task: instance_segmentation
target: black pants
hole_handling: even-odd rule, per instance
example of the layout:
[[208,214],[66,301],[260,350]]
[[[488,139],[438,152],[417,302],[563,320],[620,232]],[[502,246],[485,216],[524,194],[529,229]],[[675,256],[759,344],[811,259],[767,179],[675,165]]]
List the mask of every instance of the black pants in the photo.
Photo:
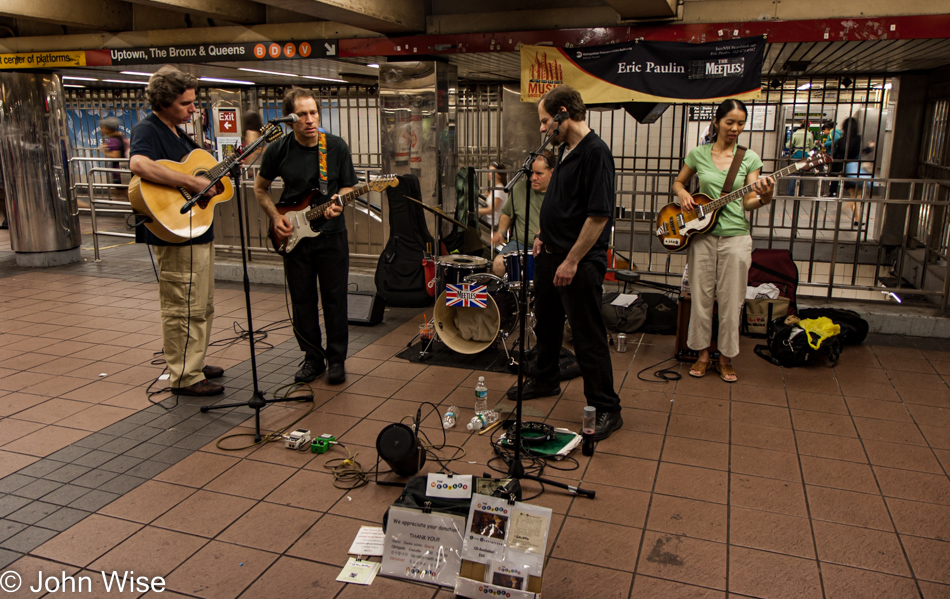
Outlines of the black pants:
[[556,270],[567,254],[549,254],[543,251],[535,260],[536,317],[537,321],[536,331],[538,355],[537,380],[552,383],[559,381],[559,355],[563,339],[563,323],[566,316],[572,330],[575,352],[584,382],[584,392],[588,403],[600,412],[620,412],[620,400],[613,387],[613,374],[605,327],[601,313],[602,285],[605,272],[602,266],[589,262],[581,262],[570,285],[563,287],[555,287],[553,281]]
[[[348,340],[347,292],[349,251],[346,231],[339,233],[325,233],[317,237],[304,239],[284,258],[284,266],[292,303],[294,330],[299,346],[309,359],[320,361],[325,357],[328,364],[342,364],[346,357]],[[326,336],[326,350],[323,349],[319,318],[319,298],[322,303]]]

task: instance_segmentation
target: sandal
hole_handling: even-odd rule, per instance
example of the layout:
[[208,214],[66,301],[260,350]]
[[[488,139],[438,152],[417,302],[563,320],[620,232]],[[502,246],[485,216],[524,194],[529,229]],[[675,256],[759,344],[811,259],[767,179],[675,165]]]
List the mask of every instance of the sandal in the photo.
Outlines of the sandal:
[[728,383],[735,383],[738,379],[737,373],[731,364],[721,364],[717,362],[715,367],[722,380]]
[[690,369],[689,372],[690,376],[697,378],[701,378],[705,375],[710,363],[709,361],[696,361]]

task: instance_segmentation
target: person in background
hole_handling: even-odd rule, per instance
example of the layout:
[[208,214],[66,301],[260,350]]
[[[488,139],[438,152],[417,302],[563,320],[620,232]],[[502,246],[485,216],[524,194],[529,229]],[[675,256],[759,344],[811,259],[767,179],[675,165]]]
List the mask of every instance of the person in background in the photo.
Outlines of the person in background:
[[[121,130],[118,118],[110,116],[100,120],[100,129],[103,139],[103,143],[99,149],[109,158],[119,159],[127,157],[126,140]],[[110,189],[110,198],[114,200],[128,199],[127,188],[121,187],[121,173],[113,172],[110,174],[110,180],[113,185]],[[122,168],[122,164],[118,162],[110,162],[107,167],[117,169]]]
[[[830,156],[834,156],[834,146],[843,134],[841,130],[837,128],[836,124],[833,120],[829,120],[822,123],[821,127],[822,143],[825,150]],[[833,161],[829,171],[831,176],[836,176],[843,171],[843,165],[839,162]],[[832,197],[837,196],[839,185],[837,179],[831,183],[828,196]]]
[[[835,144],[834,159],[845,160],[843,170],[846,177],[858,178],[860,174],[861,137],[857,120],[850,116],[842,122],[842,135]],[[845,204],[850,210],[852,214],[852,227],[857,227],[860,223],[857,213],[857,201],[850,201]],[[843,188],[850,198],[855,198],[857,194],[857,183],[846,181]]]
[[[793,132],[790,141],[785,145],[791,159],[795,160],[804,157],[806,153],[814,147],[814,137],[811,131],[809,130],[810,124],[807,119],[803,119],[800,124],[800,128]],[[795,179],[789,179],[787,185],[787,195],[792,196],[795,190]]]
[[[245,148],[258,139],[261,135],[261,131],[263,127],[263,122],[261,116],[256,112],[251,111],[244,113],[243,124],[243,129],[242,148]],[[255,163],[262,154],[264,150],[264,146],[258,146],[252,153],[245,157],[244,164],[249,165]]]
[[492,189],[488,197],[486,206],[480,206],[477,211],[480,219],[491,227],[493,231],[497,229],[500,222],[501,212],[509,197],[503,188],[507,185],[508,173],[502,172],[508,168],[506,164],[495,161],[490,164],[490,178]]
[[[687,345],[700,354],[688,373],[695,378],[704,376],[710,364],[710,351],[714,301],[719,303],[719,323],[718,346],[720,357],[716,367],[722,380],[731,383],[739,379],[731,361],[739,352],[739,334],[740,316],[744,303],[752,250],[751,226],[743,213],[767,205],[772,201],[774,181],[772,177],[760,177],[762,161],[753,150],[745,150],[732,190],[751,184],[755,188],[740,201],[731,202],[722,208],[717,223],[707,233],[695,235],[687,249],[690,290],[692,297]],[[696,205],[686,187],[692,178],[698,175],[701,192],[711,198],[719,198],[737,149],[737,141],[745,126],[748,112],[743,102],[727,98],[716,110],[712,144],[697,147],[690,151],[672,187],[673,192],[678,196],[683,213],[693,211]]]

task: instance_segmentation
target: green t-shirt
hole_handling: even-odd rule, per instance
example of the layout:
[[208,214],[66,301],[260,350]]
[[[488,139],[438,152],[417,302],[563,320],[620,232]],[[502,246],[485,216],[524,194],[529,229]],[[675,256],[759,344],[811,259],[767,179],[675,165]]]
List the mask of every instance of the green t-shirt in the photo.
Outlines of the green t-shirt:
[[[714,164],[712,158],[712,144],[695,147],[687,156],[685,164],[697,172],[700,183],[699,191],[713,199],[719,198],[729,168],[720,170]],[[745,216],[741,200],[736,200],[723,207],[717,223],[710,232],[714,236],[727,237],[750,234],[750,226]],[[732,187],[732,192],[746,185],[745,181],[748,174],[762,168],[762,161],[754,151],[747,149]],[[737,146],[732,149],[734,154]]]
[[[523,242],[524,231],[525,197],[524,181],[520,181],[513,189],[508,201],[502,209],[502,214],[508,216],[514,224],[510,229],[512,239]],[[540,212],[544,195],[539,193],[532,188],[529,226],[530,235],[529,240],[533,244],[533,237],[538,233],[540,218]]]

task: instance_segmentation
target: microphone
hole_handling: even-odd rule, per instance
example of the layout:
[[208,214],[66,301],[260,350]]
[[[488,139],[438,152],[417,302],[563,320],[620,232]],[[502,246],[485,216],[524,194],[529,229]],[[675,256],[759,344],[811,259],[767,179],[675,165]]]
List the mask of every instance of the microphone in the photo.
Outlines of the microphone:
[[267,122],[274,124],[281,123],[293,123],[298,122],[299,118],[297,114],[292,113],[292,114],[279,118],[275,118]]
[[569,114],[565,111],[561,111],[554,114],[553,121],[557,124],[569,119]]

